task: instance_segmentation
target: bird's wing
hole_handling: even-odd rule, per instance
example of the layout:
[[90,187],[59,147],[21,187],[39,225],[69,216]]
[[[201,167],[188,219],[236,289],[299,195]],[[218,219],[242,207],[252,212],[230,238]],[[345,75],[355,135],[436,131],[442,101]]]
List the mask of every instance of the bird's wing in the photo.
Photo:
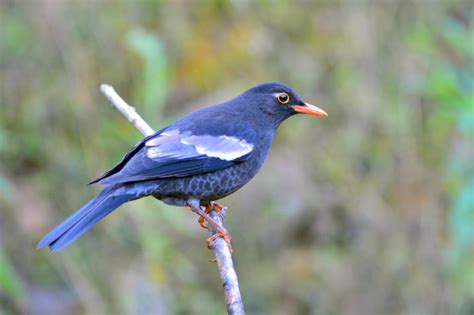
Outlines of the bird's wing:
[[140,142],[113,168],[95,181],[104,184],[110,184],[170,177],[181,177],[205,173],[229,166],[248,159],[253,152],[256,139],[255,131],[251,128],[245,128],[238,131],[239,136],[223,135],[194,134],[189,131],[182,132],[178,129],[167,129],[150,137],[144,139]]

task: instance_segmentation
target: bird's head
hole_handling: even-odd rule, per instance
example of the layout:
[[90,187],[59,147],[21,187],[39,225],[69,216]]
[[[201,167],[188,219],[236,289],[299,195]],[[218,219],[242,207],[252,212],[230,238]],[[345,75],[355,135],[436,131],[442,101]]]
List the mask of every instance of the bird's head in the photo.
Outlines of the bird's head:
[[252,108],[256,108],[260,111],[270,115],[278,124],[287,118],[296,114],[301,113],[316,116],[329,116],[324,110],[305,102],[290,88],[283,84],[275,82],[270,82],[257,85],[251,88],[241,95],[245,98],[251,100],[246,103],[251,103]]

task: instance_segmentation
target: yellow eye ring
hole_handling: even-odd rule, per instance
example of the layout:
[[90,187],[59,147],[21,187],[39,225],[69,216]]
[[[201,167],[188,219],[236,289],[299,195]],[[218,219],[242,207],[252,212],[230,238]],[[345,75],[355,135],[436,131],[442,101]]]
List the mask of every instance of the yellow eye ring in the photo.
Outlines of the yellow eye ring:
[[284,92],[280,93],[277,96],[278,101],[282,104],[287,104],[289,102],[290,98],[288,94]]

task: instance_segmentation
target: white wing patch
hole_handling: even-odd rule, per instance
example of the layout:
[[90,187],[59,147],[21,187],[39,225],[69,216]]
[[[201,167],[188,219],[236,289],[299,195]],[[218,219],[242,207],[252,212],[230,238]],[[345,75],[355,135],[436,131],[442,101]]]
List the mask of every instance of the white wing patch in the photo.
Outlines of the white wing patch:
[[174,129],[176,130],[166,131],[162,132],[158,137],[155,137],[147,141],[146,141],[145,145],[148,146],[156,146],[161,145],[166,142],[170,142],[170,140],[175,140],[179,139],[180,133],[178,129]]
[[145,144],[147,147],[146,154],[149,159],[171,159],[175,158],[179,159],[196,157],[204,155],[230,161],[243,156],[251,152],[254,146],[246,141],[235,137],[223,135],[224,136],[194,135],[190,135],[190,133],[185,133],[181,134],[179,130],[173,130],[164,132],[157,137],[149,140]]
[[185,138],[181,139],[181,143],[189,145],[193,145],[198,153],[206,155],[210,157],[215,157],[224,160],[230,161],[245,155],[252,151],[253,145],[245,141],[245,140],[230,136],[225,135],[216,137],[205,135],[196,136],[192,135]]
[[144,144],[148,147],[146,153],[147,157],[151,159],[167,159],[189,157],[197,156],[199,155],[193,147],[184,145],[180,141],[180,134],[179,130],[173,130],[169,131],[165,131],[157,137],[149,140]]

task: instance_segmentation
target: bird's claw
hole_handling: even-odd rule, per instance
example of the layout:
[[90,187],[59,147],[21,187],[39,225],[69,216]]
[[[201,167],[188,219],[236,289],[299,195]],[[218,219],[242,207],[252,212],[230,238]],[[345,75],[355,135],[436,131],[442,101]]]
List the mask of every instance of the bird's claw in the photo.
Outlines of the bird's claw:
[[207,246],[209,249],[213,249],[215,240],[220,237],[225,241],[229,249],[230,254],[233,255],[233,249],[231,243],[231,237],[227,230],[218,223],[213,220],[209,215],[210,212],[214,212],[219,213],[225,209],[224,206],[215,202],[211,202],[203,208],[199,207],[194,208],[193,205],[190,205],[191,209],[199,215],[198,222],[202,228],[208,229],[211,225],[216,231],[212,236],[207,239]]
[[214,241],[219,237],[221,237],[226,243],[229,249],[231,255],[233,255],[233,249],[231,243],[231,235],[224,229],[218,229],[217,232],[207,239],[207,245],[208,249],[212,250],[214,245]]
[[199,217],[198,220],[197,220],[199,224],[202,228],[207,229],[208,227],[208,226],[204,218],[203,217]]
[[[219,213],[225,206],[215,202],[211,202],[205,206],[204,211],[207,215],[208,214],[212,211]],[[199,217],[198,220],[199,225],[203,228],[206,229],[208,229],[208,225],[204,218],[203,217]]]

